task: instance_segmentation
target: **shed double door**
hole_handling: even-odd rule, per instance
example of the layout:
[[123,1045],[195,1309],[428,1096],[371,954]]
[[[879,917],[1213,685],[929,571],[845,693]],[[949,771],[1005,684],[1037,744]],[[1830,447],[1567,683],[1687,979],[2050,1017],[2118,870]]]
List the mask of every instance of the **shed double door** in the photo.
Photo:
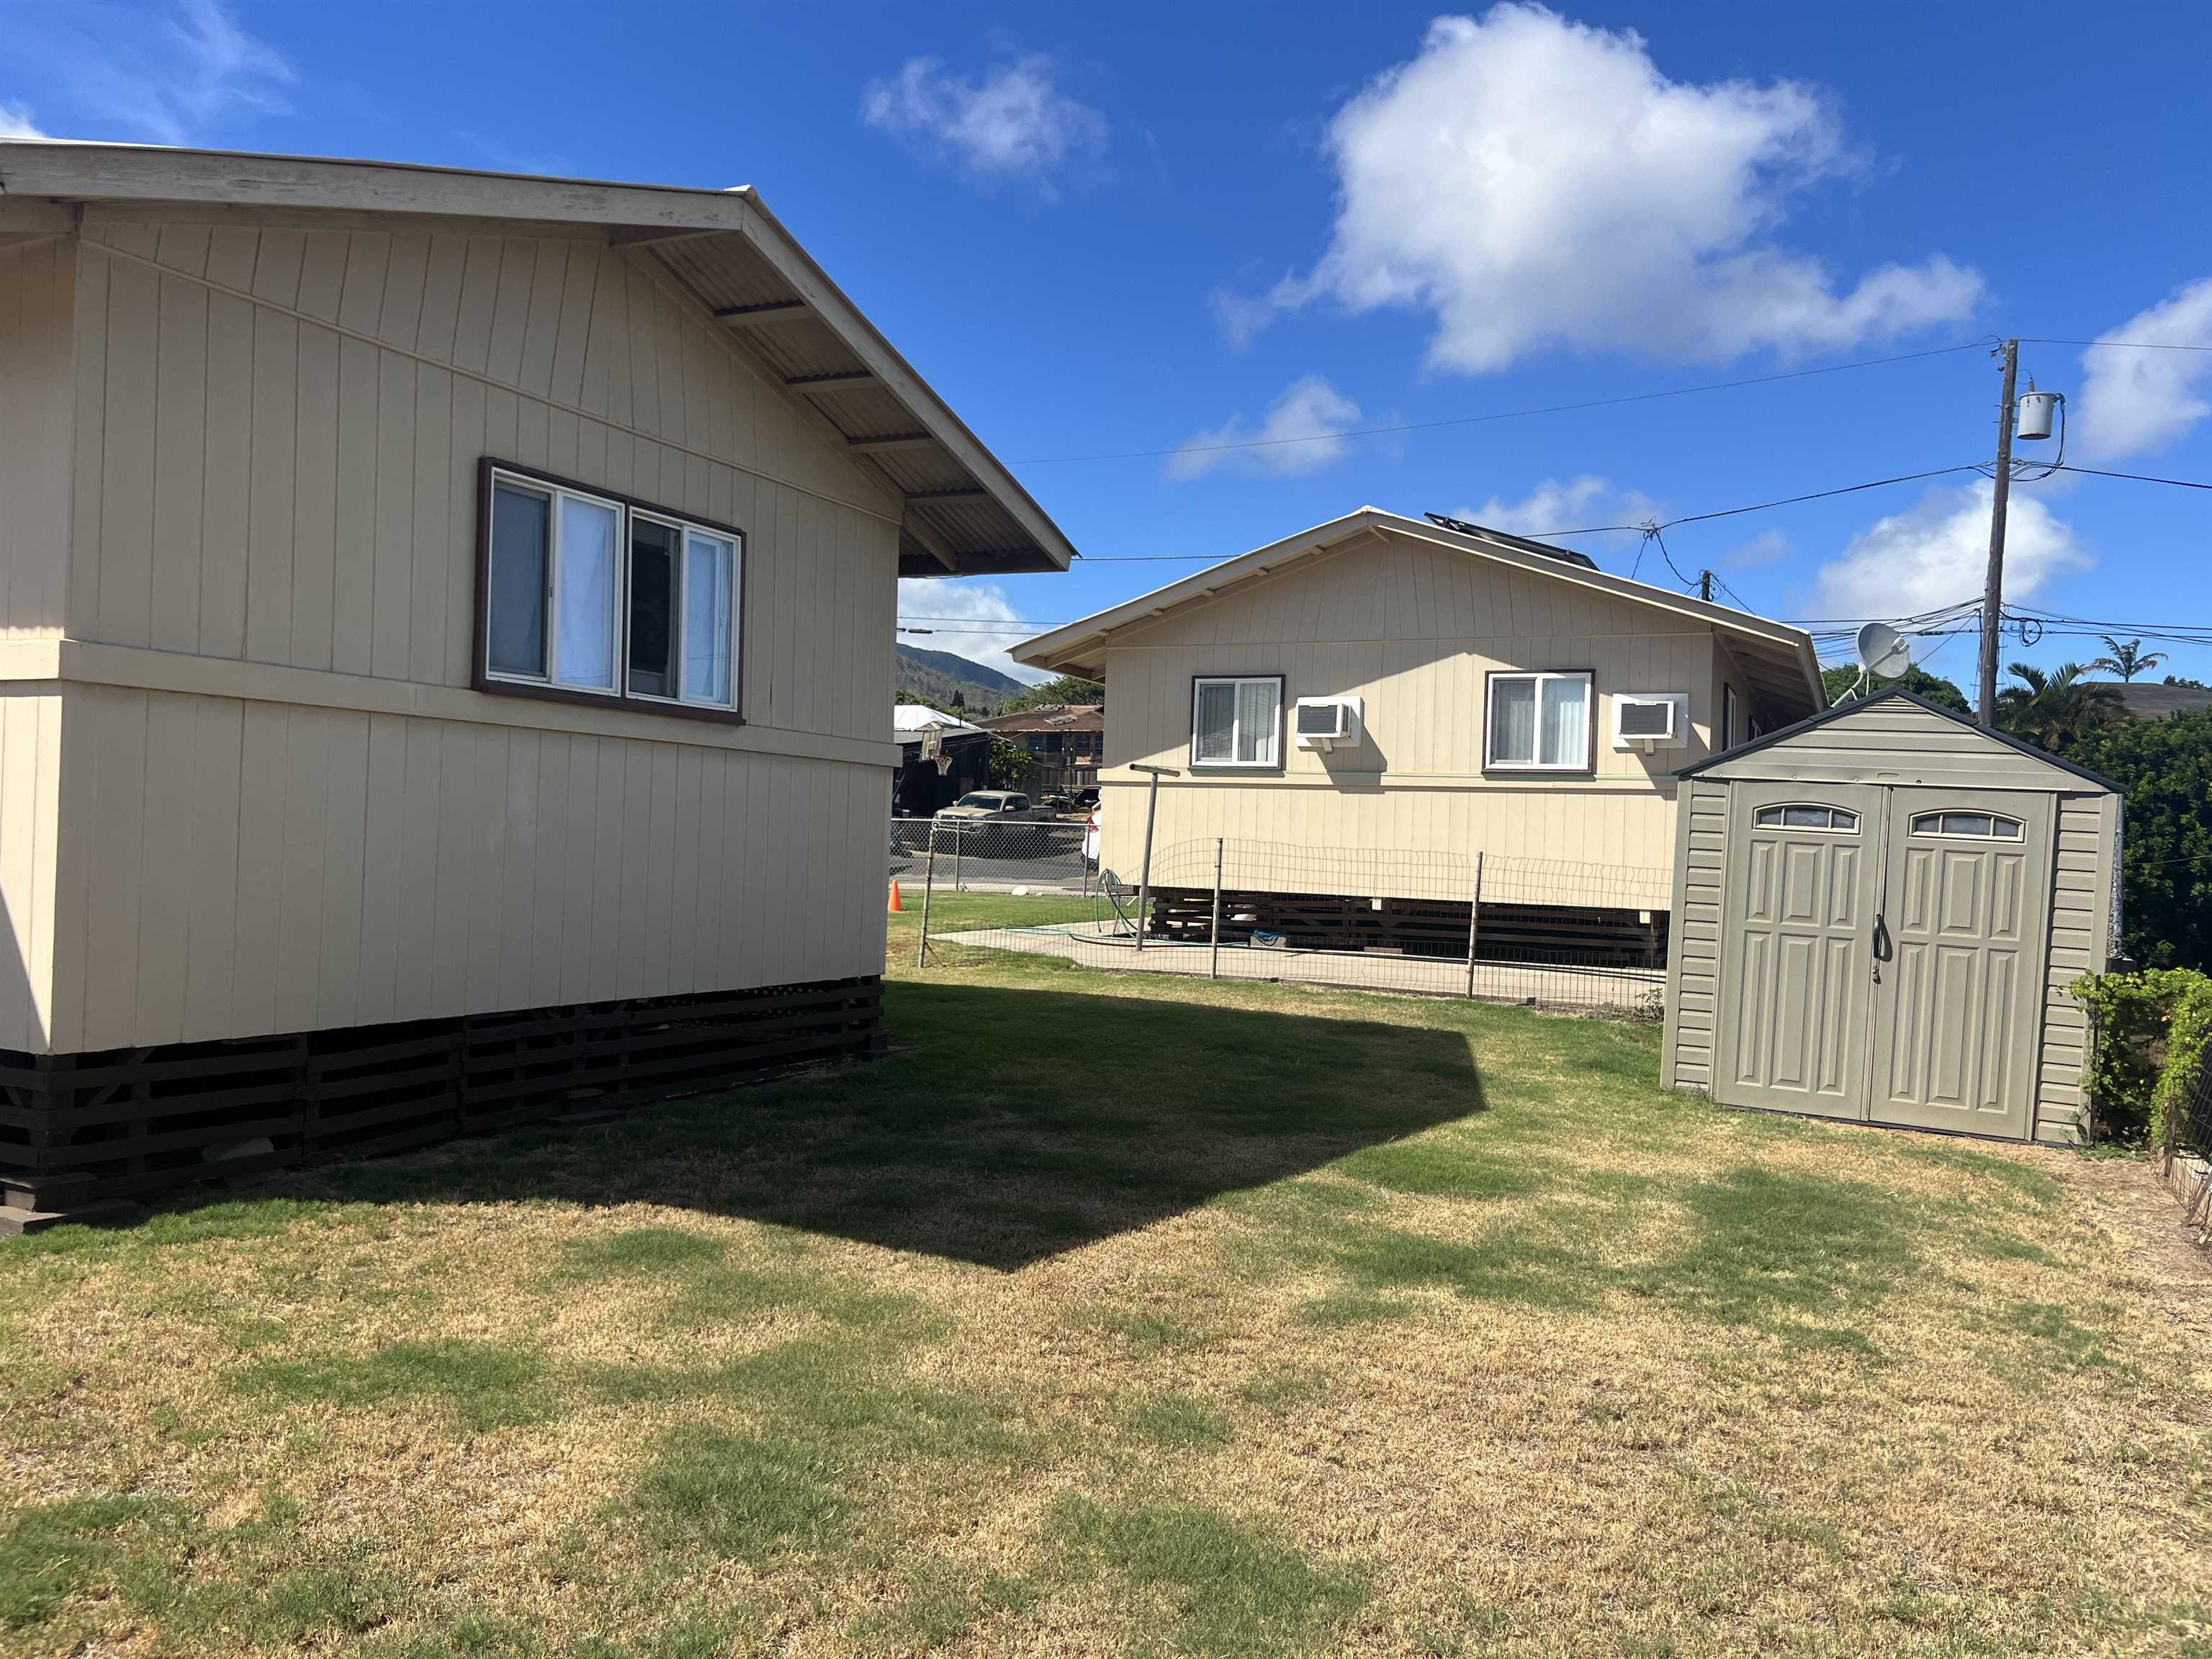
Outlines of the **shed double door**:
[[1732,786],[1715,1096],[1724,1103],[2023,1139],[2031,1130],[2042,988],[2051,812],[2049,797],[2008,791],[1742,781]]

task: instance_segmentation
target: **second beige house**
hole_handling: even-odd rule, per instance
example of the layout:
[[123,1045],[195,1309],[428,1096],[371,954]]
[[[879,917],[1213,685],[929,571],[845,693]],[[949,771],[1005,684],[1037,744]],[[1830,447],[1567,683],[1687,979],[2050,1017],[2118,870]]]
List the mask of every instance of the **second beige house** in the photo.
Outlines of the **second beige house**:
[[1466,897],[1475,854],[1485,856],[1485,930],[1495,899],[1514,907],[1499,946],[1578,948],[1640,967],[1663,960],[1677,770],[1826,706],[1814,645],[1801,629],[1601,571],[1582,555],[1482,527],[1409,519],[1369,506],[1020,645],[1017,660],[1107,684],[1101,862],[1134,884],[1144,857],[1148,765],[1174,769],[1158,796],[1153,871],[1173,928],[1180,896],[1209,886],[1216,841],[1224,842],[1244,923],[1305,942],[1465,950]]

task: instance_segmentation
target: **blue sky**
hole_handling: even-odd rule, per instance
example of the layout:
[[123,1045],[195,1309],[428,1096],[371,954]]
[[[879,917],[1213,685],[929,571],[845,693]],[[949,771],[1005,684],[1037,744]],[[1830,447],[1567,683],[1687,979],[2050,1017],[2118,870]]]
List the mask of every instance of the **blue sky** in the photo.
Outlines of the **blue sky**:
[[[2212,239],[2200,206],[2212,141],[2200,114],[2212,15],[2202,8],[2009,6],[1999,29],[1968,6],[1399,7],[737,5],[50,3],[0,0],[0,129],[716,185],[750,183],[1094,559],[1067,576],[908,586],[902,610],[940,631],[916,641],[992,659],[1018,620],[1066,621],[1199,568],[1164,556],[1228,556],[1363,504],[1460,514],[1529,534],[1686,515],[1984,459],[1993,448],[1996,373],[1980,342],[1997,334],[2212,346]],[[1686,576],[1710,566],[1748,608],[1786,618],[1907,616],[1978,593],[1987,486],[1965,473],[1673,529],[1666,550]],[[2065,475],[2015,492],[2008,598],[2078,617],[2212,625],[2212,492]],[[2022,367],[2069,398],[2072,462],[2212,482],[2212,352],[2029,344]],[[1917,354],[1903,362],[1607,407],[1477,422],[1474,417]],[[1672,582],[1658,550],[1623,533],[1575,540],[1609,568]],[[1930,641],[1930,667],[1970,682],[1972,640]],[[2057,635],[2006,653],[2051,663],[2100,647]],[[2170,670],[2212,679],[2212,647],[2174,646]]]

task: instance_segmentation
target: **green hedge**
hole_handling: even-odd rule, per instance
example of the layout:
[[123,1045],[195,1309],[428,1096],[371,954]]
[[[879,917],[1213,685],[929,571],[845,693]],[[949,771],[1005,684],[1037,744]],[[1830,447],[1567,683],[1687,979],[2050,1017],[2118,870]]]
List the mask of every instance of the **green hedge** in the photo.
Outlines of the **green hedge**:
[[2091,1012],[2095,1023],[2096,1047],[2091,1060],[2090,1092],[2100,1128],[2107,1138],[2163,1143],[2166,1104],[2193,1077],[2212,1036],[2212,977],[2193,969],[2163,969],[2081,977],[2070,988]]

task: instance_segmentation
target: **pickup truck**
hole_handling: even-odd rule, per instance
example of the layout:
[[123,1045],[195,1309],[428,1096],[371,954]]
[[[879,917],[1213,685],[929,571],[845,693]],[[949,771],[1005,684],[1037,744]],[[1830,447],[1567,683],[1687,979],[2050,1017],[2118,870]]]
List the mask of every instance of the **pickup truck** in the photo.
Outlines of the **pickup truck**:
[[957,820],[965,824],[1049,820],[1051,814],[1043,808],[1032,806],[1027,794],[1002,791],[970,791],[953,805],[939,811],[934,817],[940,821]]

